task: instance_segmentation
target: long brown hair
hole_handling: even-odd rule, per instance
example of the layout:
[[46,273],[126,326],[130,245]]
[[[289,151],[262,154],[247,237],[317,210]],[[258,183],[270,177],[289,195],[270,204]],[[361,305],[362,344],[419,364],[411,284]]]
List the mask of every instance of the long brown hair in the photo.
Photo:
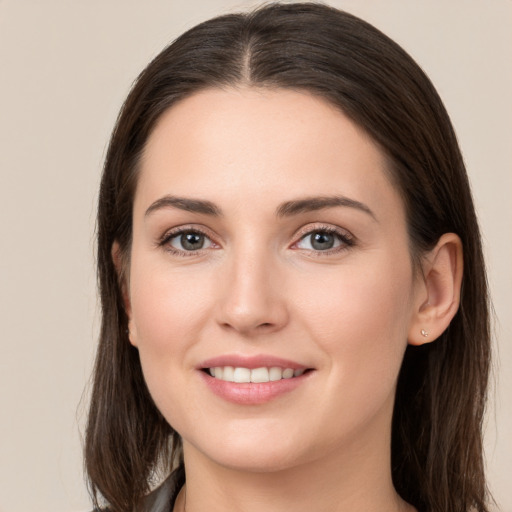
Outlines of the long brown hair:
[[194,27],[161,52],[139,76],[122,109],[110,141],[101,184],[98,212],[98,274],[103,316],[86,437],[85,458],[92,494],[97,506],[100,494],[114,511],[131,511],[149,488],[156,467],[170,468],[173,455],[179,454],[179,438],[154,405],[144,381],[137,351],[128,341],[127,326],[120,285],[110,252],[115,241],[128,262],[132,230],[132,210],[140,156],[159,116],[178,101],[204,88],[244,84],[252,86],[306,90],[337,106],[370,135],[388,157],[393,182],[401,193],[406,208],[412,257],[416,262],[423,252],[433,247],[441,235],[450,231],[459,234],[464,248],[464,275],[460,308],[450,326],[436,342],[419,347],[408,346],[398,381],[392,431],[392,476],[399,495],[420,510],[439,512],[487,511],[487,493],[484,475],[481,431],[489,369],[490,352],[487,286],[478,225],[464,164],[452,125],[438,94],[425,74],[402,48],[369,24],[349,14],[321,4],[271,4],[250,13],[221,16]]

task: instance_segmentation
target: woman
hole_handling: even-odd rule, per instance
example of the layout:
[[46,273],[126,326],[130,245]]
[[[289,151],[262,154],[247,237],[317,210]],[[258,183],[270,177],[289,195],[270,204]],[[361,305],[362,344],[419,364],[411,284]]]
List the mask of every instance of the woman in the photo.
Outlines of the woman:
[[[350,510],[486,511],[488,501],[483,470],[481,428],[489,364],[489,334],[486,280],[477,223],[464,165],[447,113],[428,78],[402,49],[373,27],[350,15],[316,3],[266,6],[250,14],[218,17],[191,29],[156,57],[139,77],[122,110],[112,136],[101,185],[98,216],[98,261],[103,317],[86,442],[86,465],[95,501],[101,494],[112,510]],[[144,497],[173,468],[177,468],[161,487]]]

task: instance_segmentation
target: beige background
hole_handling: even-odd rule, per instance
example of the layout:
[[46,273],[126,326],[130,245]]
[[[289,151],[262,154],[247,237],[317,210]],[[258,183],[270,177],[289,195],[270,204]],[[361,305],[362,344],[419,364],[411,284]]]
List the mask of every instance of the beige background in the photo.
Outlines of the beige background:
[[[134,78],[151,57],[183,30],[211,16],[258,3],[227,0],[87,0],[0,0],[0,333],[0,512],[69,512],[87,510],[89,505],[83,482],[79,428],[83,423],[83,409],[78,406],[89,376],[98,326],[93,257],[96,192],[105,148],[117,111]],[[468,166],[483,229],[497,317],[496,397],[489,411],[486,442],[490,484],[504,512],[512,512],[512,291],[512,98],[512,0],[387,0],[334,0],[330,3],[366,18],[403,45],[432,77],[452,116]]]

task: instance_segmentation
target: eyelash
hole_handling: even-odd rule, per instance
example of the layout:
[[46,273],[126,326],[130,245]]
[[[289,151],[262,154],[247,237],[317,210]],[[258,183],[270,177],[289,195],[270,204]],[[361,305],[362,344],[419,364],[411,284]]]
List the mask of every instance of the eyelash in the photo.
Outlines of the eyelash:
[[302,241],[315,234],[321,233],[336,236],[340,242],[339,246],[330,249],[320,250],[314,250],[306,249],[312,256],[319,257],[326,256],[340,253],[347,250],[355,245],[356,241],[354,237],[347,231],[328,225],[316,225],[312,227],[310,226],[305,228],[298,233],[299,239],[292,245],[295,246]]
[[185,256],[185,257],[198,255],[203,249],[193,250],[189,251],[177,249],[169,244],[173,239],[186,234],[197,234],[203,236],[207,239],[214,245],[216,245],[211,236],[205,231],[197,227],[191,227],[183,226],[172,230],[165,233],[158,243],[158,246],[163,247],[167,251],[174,255]]
[[[331,235],[335,235],[340,243],[339,246],[329,249],[322,250],[304,249],[316,257],[326,256],[339,253],[347,250],[355,245],[355,239],[351,234],[344,230],[327,225],[314,225],[316,226],[304,228],[294,237],[299,239],[292,244],[292,248],[308,237],[319,233]],[[208,248],[188,251],[177,249],[169,244],[172,240],[184,234],[197,234],[203,236],[210,241],[212,245],[216,246],[218,245],[206,231],[194,226],[194,227],[183,226],[172,230],[165,233],[158,242],[158,246],[163,248],[172,254],[186,257],[199,255],[202,251],[210,249]],[[294,250],[301,250],[299,247]]]

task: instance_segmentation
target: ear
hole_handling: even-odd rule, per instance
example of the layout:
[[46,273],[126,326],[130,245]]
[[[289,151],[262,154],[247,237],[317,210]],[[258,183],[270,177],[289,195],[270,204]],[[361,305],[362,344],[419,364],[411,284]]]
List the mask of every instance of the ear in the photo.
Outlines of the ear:
[[418,288],[418,296],[413,319],[411,323],[408,337],[409,345],[422,345],[435,340],[444,332],[457,312],[459,305],[463,271],[463,250],[460,238],[455,233],[447,233],[441,237],[433,250],[422,260],[422,281]]
[[136,346],[135,339],[135,327],[133,321],[131,303],[129,289],[129,284],[127,276],[127,265],[124,259],[119,243],[116,241],[112,244],[111,255],[118,279],[118,285],[119,285],[123,301],[124,308],[128,319],[128,336],[131,344]]

